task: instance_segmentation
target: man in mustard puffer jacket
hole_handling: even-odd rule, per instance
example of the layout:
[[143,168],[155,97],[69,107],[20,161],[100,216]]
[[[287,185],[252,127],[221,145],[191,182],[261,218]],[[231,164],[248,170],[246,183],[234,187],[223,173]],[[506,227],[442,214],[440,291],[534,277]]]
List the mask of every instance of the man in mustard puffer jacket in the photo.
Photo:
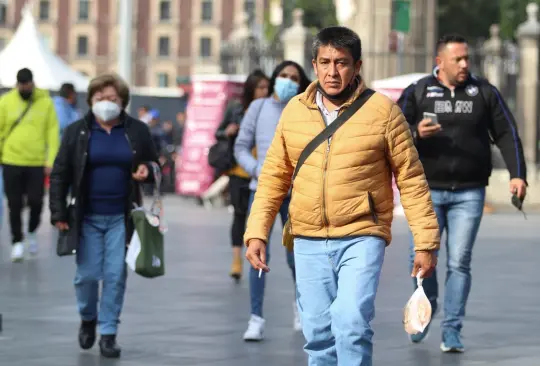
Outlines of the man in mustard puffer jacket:
[[[392,173],[400,191],[402,204],[414,237],[416,254],[413,276],[420,270],[423,276],[429,276],[436,264],[435,252],[440,246],[439,229],[425,176],[407,122],[398,106],[382,94],[375,93],[332,137],[313,152],[299,171],[293,186],[289,220],[294,241],[298,302],[310,365],[333,366],[342,365],[372,366],[372,331],[370,324],[374,316],[374,303],[386,247],[390,244],[393,213]],[[304,93],[292,99],[284,110],[263,166],[244,239],[248,247],[246,257],[256,269],[267,271],[265,247],[271,227],[282,201],[289,191],[292,175],[301,153],[308,143],[357,99],[366,88],[359,74],[362,62],[360,38],[352,31],[343,27],[332,27],[321,30],[313,42],[313,64],[318,80],[310,85]]]
[[45,177],[52,167],[59,145],[59,126],[53,102],[48,92],[34,87],[32,72],[26,68],[20,70],[17,75],[17,87],[3,95],[0,99],[0,160],[3,167],[4,190],[8,201],[9,217],[13,244],[11,257],[13,262],[18,262],[24,259],[24,237],[22,229],[22,211],[25,203],[30,207],[30,215],[27,241],[30,253],[34,254],[38,251],[35,233],[40,223],[43,203]]

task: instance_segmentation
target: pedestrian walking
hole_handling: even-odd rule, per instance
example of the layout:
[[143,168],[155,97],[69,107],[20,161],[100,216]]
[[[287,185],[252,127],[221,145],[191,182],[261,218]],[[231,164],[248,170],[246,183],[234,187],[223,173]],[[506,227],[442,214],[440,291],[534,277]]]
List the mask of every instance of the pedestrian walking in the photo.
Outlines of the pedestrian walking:
[[[7,199],[12,240],[11,261],[16,262],[22,262],[25,256],[25,244],[31,255],[36,255],[38,251],[37,232],[40,225],[45,191],[45,179],[49,174],[59,147],[59,125],[52,99],[47,91],[36,87],[31,70],[24,68],[17,72],[17,84],[15,88],[0,97],[0,160],[3,167],[3,179],[4,191]],[[22,213],[25,206],[29,207],[30,211],[27,234],[23,233]]]
[[251,192],[249,188],[250,180],[250,175],[235,162],[234,155],[234,146],[240,127],[240,123],[252,101],[261,98],[268,97],[269,81],[268,77],[260,70],[254,70],[247,78],[244,84],[244,88],[241,101],[233,101],[229,103],[225,112],[224,117],[216,132],[216,140],[222,142],[227,145],[229,152],[221,158],[226,159],[227,165],[232,165],[231,169],[225,172],[218,172],[218,174],[224,173],[229,176],[229,187],[230,200],[234,210],[231,228],[231,242],[233,250],[233,256],[230,274],[231,277],[238,281],[242,277],[243,261],[243,238],[247,218],[248,206]]
[[[462,342],[461,333],[471,286],[471,266],[472,252],[484,210],[486,190],[492,169],[491,144],[496,144],[500,149],[510,173],[509,192],[520,200],[525,198],[527,188],[525,159],[515,120],[498,90],[486,80],[472,74],[469,70],[469,48],[466,39],[458,35],[445,35],[439,41],[437,47],[436,66],[433,73],[406,88],[398,102],[410,125],[430,189],[441,232],[446,232],[447,270],[445,285],[444,316],[442,323],[442,341],[440,347],[443,352],[463,352],[465,348]],[[423,281],[423,287],[430,301],[434,314],[438,308],[439,287],[437,273]],[[429,325],[424,332],[410,337],[413,344],[424,340],[429,331]],[[411,266],[413,260],[411,243]]]
[[[267,151],[274,137],[279,120],[285,107],[293,97],[304,91],[309,84],[309,80],[301,66],[292,61],[284,61],[275,68],[270,79],[269,96],[265,98],[256,99],[250,105],[243,118],[235,145],[235,156],[238,163],[252,178],[249,187],[251,192],[248,207],[248,212],[253,202],[253,198],[257,189],[262,166],[265,161]],[[266,276],[263,272],[260,276],[258,269],[250,268],[250,286],[251,314],[247,329],[243,336],[245,341],[261,341],[264,337],[265,320],[263,316],[263,305]],[[283,226],[288,219],[289,205],[290,198],[286,197],[280,205],[279,212]],[[293,328],[298,332],[301,328],[296,303],[293,303]],[[295,282],[295,273],[294,256],[292,252],[287,251],[285,256]],[[269,262],[270,255],[268,250],[266,258]],[[269,229],[273,226],[274,220],[273,216]],[[253,148],[256,148],[255,154],[253,154]]]
[[256,270],[269,271],[267,249],[269,229],[292,185],[288,236],[293,236],[299,311],[306,343],[304,348],[309,357],[308,364],[329,366],[346,365],[371,366],[373,349],[371,324],[375,311],[375,300],[386,249],[391,241],[391,226],[393,215],[392,173],[394,174],[409,224],[415,236],[416,252],[414,275],[421,270],[423,276],[429,276],[436,263],[434,251],[439,248],[439,231],[428,188],[407,122],[398,106],[385,96],[368,89],[361,77],[361,43],[357,34],[345,27],[328,27],[316,34],[312,50],[314,71],[318,78],[303,93],[292,99],[284,110],[260,174],[256,192],[244,239],[248,247],[246,256]]
[[126,265],[125,261],[126,245],[130,242],[134,227],[129,214],[135,205],[140,206],[142,202],[141,183],[154,181],[150,162],[158,162],[158,156],[148,126],[127,114],[125,109],[129,102],[130,94],[127,84],[115,74],[103,74],[90,81],[87,94],[87,101],[90,111],[80,120],[68,126],[64,132],[62,143],[52,171],[50,182],[50,200],[51,222],[61,231],[73,230],[81,235],[70,235],[76,239],[76,273],[74,283],[81,324],[78,338],[81,349],[89,349],[94,345],[96,338],[96,328],[98,324],[101,337],[99,344],[102,356],[116,359],[121,353],[116,338],[126,285]]

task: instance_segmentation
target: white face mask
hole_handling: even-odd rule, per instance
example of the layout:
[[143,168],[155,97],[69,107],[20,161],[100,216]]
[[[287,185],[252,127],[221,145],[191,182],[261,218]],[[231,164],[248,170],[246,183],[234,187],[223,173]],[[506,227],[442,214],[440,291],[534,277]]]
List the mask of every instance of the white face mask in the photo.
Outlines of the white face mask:
[[121,108],[115,103],[110,101],[105,100],[94,103],[92,107],[92,111],[96,118],[103,122],[107,122],[111,121],[115,119],[119,116],[121,112]]

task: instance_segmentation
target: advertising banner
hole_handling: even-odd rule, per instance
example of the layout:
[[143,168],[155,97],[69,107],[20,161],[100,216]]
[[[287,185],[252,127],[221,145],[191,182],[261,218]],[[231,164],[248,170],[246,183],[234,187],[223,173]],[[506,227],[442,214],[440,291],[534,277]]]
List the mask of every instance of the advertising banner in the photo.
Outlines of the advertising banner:
[[198,197],[210,187],[214,180],[214,169],[208,165],[208,151],[215,142],[215,133],[224,116],[228,102],[241,96],[243,89],[244,76],[228,75],[195,75],[192,79],[192,90],[188,100],[182,147],[176,162],[176,192],[182,195]]

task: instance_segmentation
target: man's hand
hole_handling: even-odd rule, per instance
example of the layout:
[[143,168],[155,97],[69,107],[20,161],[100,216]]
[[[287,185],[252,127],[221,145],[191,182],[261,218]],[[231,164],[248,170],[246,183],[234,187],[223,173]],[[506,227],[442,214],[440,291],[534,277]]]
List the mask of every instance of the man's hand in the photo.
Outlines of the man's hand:
[[512,194],[516,194],[518,198],[522,200],[525,198],[526,194],[527,186],[524,180],[519,178],[512,178],[510,182],[509,189],[510,187],[510,193]]
[[140,164],[136,172],[132,174],[132,178],[137,181],[140,182],[145,181],[148,177],[149,173],[148,168],[145,164]]
[[422,273],[422,278],[429,278],[436,267],[437,263],[437,257],[435,251],[417,251],[415,255],[412,273],[410,277],[416,277],[419,271],[423,272]]
[[248,243],[248,247],[246,253],[246,258],[254,268],[258,270],[261,269],[265,272],[269,272],[270,270],[266,263],[266,244],[262,240],[258,239],[251,239]]
[[52,172],[52,168],[50,167],[46,167],[45,166],[44,171],[45,176],[50,176],[51,172]]
[[427,138],[432,136],[442,130],[442,128],[440,124],[432,125],[428,125],[433,121],[430,119],[424,119],[418,123],[417,129],[418,133],[418,137],[423,138]]
[[67,231],[69,230],[69,226],[67,222],[56,222],[55,225],[56,228],[61,231]]

